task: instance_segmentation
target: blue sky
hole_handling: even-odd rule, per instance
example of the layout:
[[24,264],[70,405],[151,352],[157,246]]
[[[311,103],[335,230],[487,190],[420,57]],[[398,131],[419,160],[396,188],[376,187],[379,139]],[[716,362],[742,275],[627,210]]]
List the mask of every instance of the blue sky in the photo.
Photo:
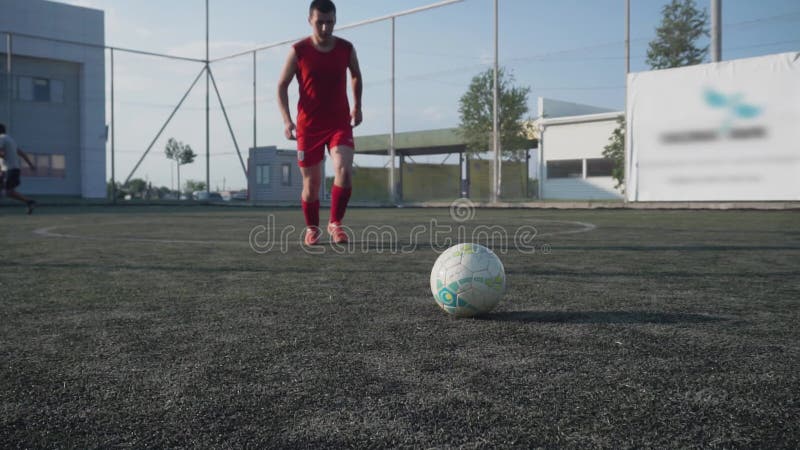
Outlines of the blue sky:
[[[533,118],[539,96],[621,110],[624,99],[624,0],[500,0],[500,60],[515,76],[517,84],[531,87],[529,106]],[[397,131],[451,127],[458,125],[458,101],[473,75],[491,66],[493,0],[466,0],[461,3],[397,19]],[[193,63],[175,62],[117,53],[116,57],[118,178],[126,176],[201,67]],[[64,2],[106,10],[106,43],[110,45],[200,58],[204,57],[205,0],[73,0]],[[210,0],[211,59],[267,44],[308,35],[307,2],[278,0]],[[731,59],[800,50],[800,0],[723,0],[723,59]],[[390,30],[389,21],[339,33],[356,44],[365,80],[364,104],[365,122],[355,134],[387,133],[390,128]],[[136,174],[162,186],[171,184],[170,166],[163,156],[163,147],[170,136],[190,144],[201,156],[194,164],[182,168],[182,178],[205,179],[204,84],[200,82]],[[244,153],[253,144],[252,61],[251,55],[212,65],[239,145]],[[275,82],[286,53],[287,46],[259,53],[257,61],[257,144],[292,148],[292,143],[284,140],[275,98]],[[211,187],[242,188],[246,182],[216,99],[212,98]],[[631,70],[648,70],[645,62],[647,43],[654,37],[666,0],[631,0]],[[338,25],[344,25],[433,3],[425,0],[338,0]],[[710,2],[700,0],[697,6],[708,9]],[[360,164],[377,163],[362,157]]]

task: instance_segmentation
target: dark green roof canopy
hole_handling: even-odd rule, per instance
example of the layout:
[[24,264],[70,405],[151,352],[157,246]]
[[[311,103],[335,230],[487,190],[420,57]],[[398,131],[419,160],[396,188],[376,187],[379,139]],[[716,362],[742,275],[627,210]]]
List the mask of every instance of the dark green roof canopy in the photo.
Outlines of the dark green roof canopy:
[[[395,150],[397,155],[428,155],[466,152],[466,144],[456,128],[441,129],[395,133]],[[388,155],[388,150],[390,135],[385,133],[380,135],[360,136],[355,138],[356,154]],[[536,147],[536,141],[531,141],[531,148]]]

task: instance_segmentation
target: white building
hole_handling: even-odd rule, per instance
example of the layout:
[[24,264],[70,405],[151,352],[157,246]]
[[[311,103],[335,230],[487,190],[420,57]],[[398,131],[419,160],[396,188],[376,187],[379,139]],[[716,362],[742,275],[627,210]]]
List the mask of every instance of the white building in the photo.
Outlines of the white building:
[[[303,186],[302,174],[297,163],[297,150],[283,150],[273,146],[264,147],[250,148],[248,160],[248,197],[253,202],[281,202],[296,203],[300,202]],[[320,189],[320,198],[324,198],[324,182]]]
[[539,141],[538,160],[539,198],[546,200],[621,200],[623,196],[622,192],[614,187],[616,183],[611,174],[613,166],[610,160],[604,159],[602,153],[617,125],[617,118],[624,113],[603,108],[539,98],[539,117],[536,121]]
[[106,197],[106,147],[104,17],[103,11],[42,0],[0,0],[0,62],[0,122],[4,123],[21,148],[35,157],[37,171],[32,172],[23,164],[21,192],[34,195],[58,195],[102,198]]

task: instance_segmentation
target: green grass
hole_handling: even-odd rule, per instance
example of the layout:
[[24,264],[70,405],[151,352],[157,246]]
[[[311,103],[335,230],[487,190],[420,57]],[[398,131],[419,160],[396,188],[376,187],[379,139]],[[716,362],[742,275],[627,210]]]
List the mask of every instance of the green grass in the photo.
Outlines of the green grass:
[[[428,285],[430,270],[444,242],[433,246],[429,235],[411,243],[411,229],[434,220],[457,227],[446,209],[351,209],[345,220],[357,233],[370,224],[396,226],[403,252],[386,243],[356,242],[354,252],[311,255],[300,249],[297,230],[288,246],[259,254],[249,246],[250,231],[273,220],[277,229],[302,226],[299,209],[184,207],[87,207],[42,207],[30,218],[19,208],[0,208],[0,387],[0,445],[4,447],[452,447],[713,447],[798,448],[800,442],[800,216],[797,212],[716,211],[595,211],[481,210],[464,226],[497,225],[512,233],[522,225],[536,226],[535,253],[521,253],[511,244],[493,243],[506,268],[509,292],[495,311],[479,319],[454,320],[435,306]],[[585,233],[562,234],[588,227],[577,222],[597,227]]]

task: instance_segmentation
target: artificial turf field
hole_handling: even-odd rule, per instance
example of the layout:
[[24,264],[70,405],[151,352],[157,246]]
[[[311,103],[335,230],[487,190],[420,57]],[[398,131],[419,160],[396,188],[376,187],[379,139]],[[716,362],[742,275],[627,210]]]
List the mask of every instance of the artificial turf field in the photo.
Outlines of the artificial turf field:
[[[517,447],[664,448],[701,447],[798,448],[800,435],[800,212],[790,211],[477,210],[472,220],[455,222],[447,209],[350,209],[346,221],[357,237],[351,250],[320,246],[321,254],[308,254],[299,244],[300,210],[215,207],[42,207],[29,217],[20,208],[0,207],[0,447],[287,447],[308,448],[331,447]],[[452,319],[435,305],[429,287],[430,269],[447,242],[481,225],[501,226],[510,238],[524,225],[538,230],[533,243],[489,242],[505,264],[509,291],[495,312],[478,319]],[[394,226],[398,242],[364,235],[367,225]],[[436,218],[437,238],[412,232],[433,226]],[[277,242],[290,225],[296,228],[284,247]],[[271,248],[266,229],[279,232]]]

